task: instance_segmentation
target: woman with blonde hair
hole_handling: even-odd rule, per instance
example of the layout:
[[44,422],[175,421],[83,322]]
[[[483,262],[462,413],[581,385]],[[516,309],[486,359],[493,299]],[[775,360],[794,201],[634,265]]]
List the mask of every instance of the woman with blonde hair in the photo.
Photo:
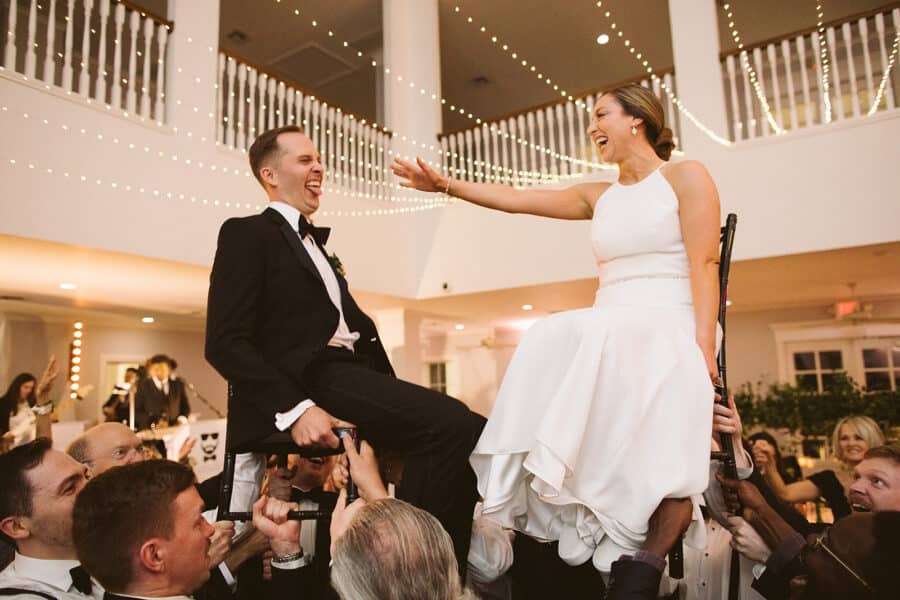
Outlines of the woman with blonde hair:
[[[489,209],[561,219],[590,221],[590,239],[598,269],[599,287],[593,307],[553,314],[531,327],[521,341],[508,368],[487,425],[470,459],[484,500],[483,517],[542,542],[557,542],[555,552],[570,565],[587,565],[606,572],[621,554],[637,552],[646,538],[649,518],[664,498],[699,498],[707,486],[716,368],[720,210],[716,187],[706,169],[697,161],[668,162],[674,143],[658,98],[647,88],[631,84],[601,94],[593,108],[588,134],[605,162],[618,165],[618,181],[581,183],[562,189],[515,189],[507,185],[467,182],[443,176],[420,159],[414,164],[396,159],[391,167],[404,186],[427,192],[441,192]],[[702,527],[692,527],[687,542],[704,544]],[[532,241],[550,252],[557,241],[539,236]],[[695,523],[703,524],[695,502]]]
[[806,502],[824,498],[832,510],[835,520],[851,514],[851,507],[847,499],[846,490],[850,485],[853,468],[862,461],[867,450],[884,444],[884,436],[876,421],[866,416],[852,415],[843,418],[836,424],[832,437],[832,452],[841,465],[839,471],[825,470],[813,474],[803,480],[786,484],[775,465],[774,451],[769,447],[753,447],[754,461],[777,496],[782,500],[789,503]]

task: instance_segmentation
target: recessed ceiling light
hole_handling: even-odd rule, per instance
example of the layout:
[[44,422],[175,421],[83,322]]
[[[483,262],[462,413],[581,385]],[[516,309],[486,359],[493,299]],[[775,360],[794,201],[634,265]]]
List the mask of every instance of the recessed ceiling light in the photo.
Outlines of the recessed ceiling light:
[[530,311],[534,309],[533,305],[529,304],[525,304],[521,306],[521,309],[524,311]]
[[460,323],[455,325],[455,328],[457,331],[461,331],[465,329],[465,325]]
[[77,285],[74,283],[67,282],[63,282],[59,284],[59,288],[66,290],[73,290],[77,289]]
[[150,323],[154,323],[155,321],[154,317],[146,316],[141,319],[143,323],[150,324]]
[[608,43],[610,39],[608,35],[604,33],[599,35],[596,40],[599,45],[604,45]]

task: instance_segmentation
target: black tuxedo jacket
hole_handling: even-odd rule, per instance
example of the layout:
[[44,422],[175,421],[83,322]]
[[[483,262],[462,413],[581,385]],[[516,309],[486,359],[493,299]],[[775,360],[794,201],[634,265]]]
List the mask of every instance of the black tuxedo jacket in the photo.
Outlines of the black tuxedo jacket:
[[[327,345],[337,329],[339,313],[329,298],[322,278],[294,229],[276,210],[270,208],[258,215],[229,219],[221,227],[209,287],[205,357],[231,385],[227,438],[228,449],[239,450],[275,431],[274,414],[288,410],[309,396],[303,389],[303,372]],[[349,292],[346,280],[335,271],[340,287],[345,321],[350,329],[360,334],[354,352],[374,370],[394,375],[372,320],[362,312]]]
[[170,379],[168,383],[168,395],[164,394],[156,385],[152,377],[147,376],[139,382],[135,395],[135,424],[138,429],[148,429],[152,423],[158,422],[165,413],[169,424],[175,424],[179,416],[187,416],[191,413],[184,382],[180,379]]

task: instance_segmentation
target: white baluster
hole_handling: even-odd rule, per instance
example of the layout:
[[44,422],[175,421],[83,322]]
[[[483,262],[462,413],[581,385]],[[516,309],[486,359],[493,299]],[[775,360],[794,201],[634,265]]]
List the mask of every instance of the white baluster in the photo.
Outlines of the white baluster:
[[790,43],[788,39],[781,40],[782,57],[785,65],[785,69],[788,99],[788,105],[792,130],[798,129],[798,120],[797,115],[795,89],[792,68],[792,58],[791,54]]
[[294,102],[295,106],[294,111],[294,124],[301,128],[303,128],[302,122],[303,118],[303,107],[305,98],[303,93],[299,89],[295,91],[295,95]]
[[[765,87],[765,72],[762,63],[762,50],[758,47],[753,50],[754,67],[757,77],[757,81],[761,96],[767,99]],[[759,111],[761,123],[760,126],[762,136],[768,136],[771,125],[768,120],[761,102],[760,101]]]
[[501,169],[501,181],[505,183],[511,183],[512,179],[511,180],[509,153],[508,147],[509,143],[508,125],[506,121],[500,121],[499,126],[500,134],[499,139],[501,152],[499,165]]
[[[568,154],[574,159],[578,159],[578,153],[575,132],[575,127],[574,106],[573,102],[567,102],[565,106],[563,107],[565,112],[565,119],[568,125],[568,137],[569,141],[568,150]],[[574,174],[581,169],[577,163],[571,162],[569,167],[570,173]]]
[[473,131],[474,159],[474,164],[475,168],[474,172],[469,179],[469,181],[481,182],[484,181],[484,166],[482,160],[482,128],[476,126]]
[[520,179],[518,155],[518,130],[515,118],[510,118],[507,122],[507,129],[510,135],[509,141],[510,153],[510,165],[512,172],[512,181],[514,185],[519,185],[523,183]]
[[89,88],[90,84],[89,79],[90,51],[90,29],[91,14],[94,0],[83,0],[84,22],[82,37],[82,45],[80,63],[79,83],[78,90],[79,94],[85,97],[89,97]]
[[[666,94],[665,100],[667,115],[667,122],[669,123],[669,127],[673,132],[676,143],[679,143],[679,131],[676,111],[673,104]],[[666,73],[663,77],[663,81],[669,89],[675,93],[676,82],[672,73]]]
[[558,155],[558,147],[556,143],[556,132],[554,114],[552,107],[546,107],[545,112],[547,127],[548,143],[547,148],[550,153],[548,157],[551,166],[549,171],[554,175],[559,175],[560,171]]
[[[885,32],[884,13],[879,13],[875,15],[876,31],[880,49],[882,67],[879,76],[879,81],[887,69],[888,61],[888,53],[886,49],[885,37]],[[893,85],[886,85],[884,93],[887,109],[889,110],[894,108]],[[894,17],[895,30],[898,27],[898,21],[896,15]]]
[[336,161],[337,157],[337,144],[336,119],[336,112],[334,107],[329,107],[327,115],[328,123],[327,131],[328,131],[327,139],[328,153],[328,169],[332,174],[333,179],[337,172],[337,165]]
[[37,10],[36,0],[31,0],[30,4],[27,35],[27,44],[25,54],[25,75],[29,78],[34,78],[36,71],[36,28]]
[[322,144],[320,138],[320,128],[319,124],[320,118],[320,102],[316,100],[312,102],[311,111],[311,117],[308,130],[310,136],[313,141],[314,146],[319,150],[320,154],[323,154]]
[[861,46],[863,54],[863,59],[866,82],[866,102],[868,106],[874,101],[875,92],[868,37],[868,23],[866,18],[860,18],[858,24],[861,40]]
[[254,137],[258,137],[267,129],[265,117],[267,106],[266,94],[268,79],[268,75],[264,73],[260,73],[258,79],[256,91],[258,101],[257,108],[255,131]]
[[234,125],[236,129],[236,145],[237,149],[243,151],[246,147],[246,132],[245,134],[246,111],[245,92],[247,76],[247,67],[243,62],[238,66],[237,77],[237,91],[238,89],[236,108],[236,122]]
[[545,114],[542,109],[538,109],[536,113],[536,117],[538,132],[538,143],[539,149],[535,150],[539,153],[540,168],[540,172],[545,175],[549,173],[547,164],[548,160],[548,156],[544,150],[547,147],[545,141]]
[[152,83],[150,74],[151,44],[154,22],[148,17],[142,17],[143,21],[143,58],[142,81],[140,105],[140,113],[142,117],[150,117],[150,87]]
[[360,147],[361,151],[361,176],[363,179],[363,189],[366,198],[372,198],[374,192],[371,179],[371,159],[372,129],[367,125],[363,125],[360,132],[362,144]]
[[536,123],[534,111],[529,111],[526,116],[528,132],[528,141],[527,148],[525,148],[529,154],[530,160],[529,162],[531,170],[540,173],[541,171],[537,156],[537,152],[535,146],[535,141],[537,140],[536,131]]
[[451,157],[449,148],[450,142],[448,136],[441,136],[439,141],[441,149],[440,158],[442,172],[449,177],[453,176],[450,165],[451,165]]
[[[593,93],[585,98],[585,102],[587,106],[588,121],[593,121],[594,98]],[[591,161],[595,164],[600,162],[596,146],[592,140],[588,140],[590,148]]]
[[[561,104],[557,104],[555,107],[555,114],[558,131],[558,152],[562,155],[566,155],[566,143],[565,126],[563,108]],[[560,157],[560,174],[570,174],[570,162]]]
[[848,68],[848,74],[851,91],[851,107],[853,116],[860,116],[860,106],[853,51],[852,46],[851,27],[849,21],[842,25],[842,33],[847,60]]
[[46,36],[46,44],[43,71],[43,80],[51,85],[55,85],[55,35],[56,25],[55,18],[56,0],[50,0]]
[[4,67],[11,71],[15,71],[16,67],[16,33],[18,5],[18,0],[10,0],[8,10],[8,25],[7,38],[4,53],[4,59],[3,63]]
[[[73,86],[73,70],[72,63],[74,26],[73,22],[74,14],[74,0],[67,0],[67,11],[65,25],[64,51],[62,73],[62,86],[68,92],[74,91]],[[15,0],[11,4],[15,5]]]
[[303,108],[302,119],[300,123],[303,128],[307,131],[307,135],[309,135],[310,122],[311,114],[311,109],[313,98],[308,95],[303,98]]
[[267,111],[267,129],[272,129],[276,127],[276,112],[278,111],[277,94],[276,89],[277,91],[278,82],[273,78],[269,76],[267,83],[266,107]]
[[499,183],[503,181],[504,177],[504,173],[502,169],[502,160],[500,152],[503,142],[502,133],[497,122],[490,125],[492,149],[492,172],[493,182]]
[[225,145],[230,148],[234,148],[235,144],[235,119],[234,115],[235,109],[235,85],[236,63],[235,58],[229,57],[227,61],[225,102],[226,100],[225,133]]
[[456,136],[452,134],[449,137],[449,145],[448,149],[449,153],[448,164],[448,177],[458,179],[462,179],[459,173],[457,157],[458,156],[457,147]]
[[107,39],[107,24],[111,6],[109,2],[101,0],[99,8],[100,22],[98,50],[97,76],[97,80],[95,88],[95,95],[96,99],[103,103],[106,103],[106,93],[108,72],[106,63]]
[[473,148],[473,137],[471,128],[465,131],[466,161],[466,166],[467,172],[465,175],[464,180],[469,181],[476,181],[475,173],[474,158],[475,152]]
[[775,44],[769,44],[767,47],[767,57],[769,62],[775,108],[775,113],[776,121],[780,128],[784,129],[784,120],[782,110],[781,94],[777,69],[777,57]]
[[[744,102],[746,109],[746,130],[748,139],[753,139],[756,135],[756,127],[757,121],[755,117],[756,113],[756,108],[753,100],[751,96],[751,85],[749,74],[749,57],[747,51],[742,51],[740,55],[740,60],[742,68],[743,82]],[[762,127],[763,135],[767,128]]]
[[[129,51],[128,79],[127,83],[126,100],[126,108],[128,112],[132,113],[136,112],[137,100],[137,84],[136,71],[138,58],[137,39],[140,23],[138,11],[131,11],[129,19],[129,34],[130,38]],[[220,54],[220,64],[223,58]],[[221,90],[221,81],[219,89]]]
[[725,62],[726,71],[729,83],[731,105],[732,127],[732,138],[735,142],[743,139],[743,130],[741,116],[741,108],[738,97],[736,85],[736,79],[735,60],[734,55],[727,55]]
[[358,152],[359,144],[359,135],[358,120],[352,118],[347,128],[349,134],[347,159],[352,189],[355,193],[361,196],[362,194],[360,179],[362,174],[359,168],[359,156]]
[[225,134],[226,126],[223,120],[224,114],[224,105],[227,97],[224,82],[224,76],[226,69],[226,55],[219,51],[217,65],[216,104],[216,142],[220,144],[225,144]]
[[158,29],[157,38],[157,49],[156,86],[156,92],[154,104],[154,118],[161,123],[165,120],[165,115],[166,65],[168,26],[160,25]]
[[838,121],[845,117],[843,97],[843,93],[841,90],[841,80],[838,59],[837,46],[835,32],[833,27],[826,28],[826,37],[828,41],[830,77],[829,81],[834,91],[833,98],[835,99],[837,107],[833,111],[836,115]]
[[528,151],[529,143],[532,139],[527,129],[525,116],[520,114],[517,118],[517,128],[519,133],[520,141],[517,146],[520,157],[519,163],[521,171],[526,171],[529,177],[533,176],[531,172],[536,170],[535,165],[529,165],[528,156]]
[[341,111],[335,109],[333,119],[333,125],[330,129],[331,143],[333,158],[332,167],[333,177],[341,186],[346,192],[347,186],[347,182],[345,178],[346,172],[344,168],[344,164],[342,151],[342,139],[343,115]]
[[283,126],[285,122],[285,85],[283,81],[278,81],[276,91],[276,100],[277,102],[275,114],[276,118],[276,126],[279,127]]
[[117,108],[122,108],[122,102],[121,75],[122,33],[125,13],[125,6],[117,3],[114,15],[115,31],[113,65],[113,73],[111,91],[111,104]]
[[[796,37],[795,42],[799,58],[799,64],[801,75],[801,81],[805,118],[804,127],[811,127],[813,124],[813,114],[811,97],[811,93],[806,63],[806,50],[805,37],[801,35]],[[813,54],[818,55],[815,51],[815,45],[813,45]]]
[[287,125],[292,124],[294,119],[293,110],[294,88],[290,86],[286,85],[285,90],[283,117],[284,124]]

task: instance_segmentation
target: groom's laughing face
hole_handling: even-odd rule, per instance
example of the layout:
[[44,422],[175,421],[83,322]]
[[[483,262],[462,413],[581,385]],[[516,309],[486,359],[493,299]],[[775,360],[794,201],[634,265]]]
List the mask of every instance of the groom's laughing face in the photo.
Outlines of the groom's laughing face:
[[262,168],[260,174],[267,184],[273,189],[280,200],[296,208],[307,217],[311,216],[319,207],[324,171],[321,161],[321,157],[310,138],[304,134],[296,132],[287,132],[279,135],[277,139],[279,152],[272,156]]

